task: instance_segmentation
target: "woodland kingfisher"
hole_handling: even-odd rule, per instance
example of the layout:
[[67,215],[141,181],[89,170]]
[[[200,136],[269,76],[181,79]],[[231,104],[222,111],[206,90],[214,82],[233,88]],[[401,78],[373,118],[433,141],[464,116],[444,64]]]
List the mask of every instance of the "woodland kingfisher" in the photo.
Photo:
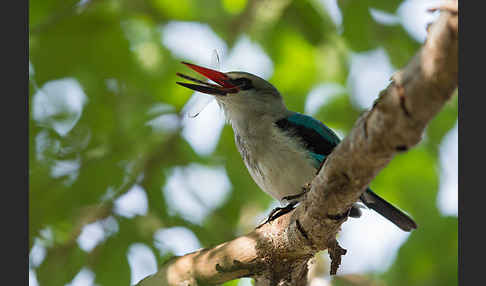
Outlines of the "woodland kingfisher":
[[[187,66],[211,80],[217,84],[203,81],[178,73],[179,76],[198,84],[180,82],[176,83],[192,90],[212,95],[223,110],[226,118],[232,126],[236,145],[252,178],[263,191],[281,202],[287,200],[292,207],[299,201],[304,186],[312,180],[326,158],[339,143],[340,139],[333,131],[321,122],[310,116],[288,110],[278,90],[269,82],[255,75],[245,72],[229,72],[225,73],[193,64],[182,62]],[[359,198],[364,205],[378,213],[406,232],[417,228],[416,223],[406,214],[368,188]],[[354,204],[349,212],[349,216],[358,218],[361,214],[358,204]]]

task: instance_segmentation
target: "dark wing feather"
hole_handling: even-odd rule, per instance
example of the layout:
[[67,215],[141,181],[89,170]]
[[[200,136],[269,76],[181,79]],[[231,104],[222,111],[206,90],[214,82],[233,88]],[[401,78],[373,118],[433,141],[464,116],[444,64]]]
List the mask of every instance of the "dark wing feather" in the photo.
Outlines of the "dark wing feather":
[[281,119],[276,122],[276,125],[282,130],[290,133],[298,137],[300,141],[304,144],[304,148],[308,150],[311,156],[316,160],[317,166],[324,160],[326,156],[330,154],[335,147],[339,144],[340,140],[338,136],[329,128],[319,121],[309,116],[298,113],[295,113],[290,116]]

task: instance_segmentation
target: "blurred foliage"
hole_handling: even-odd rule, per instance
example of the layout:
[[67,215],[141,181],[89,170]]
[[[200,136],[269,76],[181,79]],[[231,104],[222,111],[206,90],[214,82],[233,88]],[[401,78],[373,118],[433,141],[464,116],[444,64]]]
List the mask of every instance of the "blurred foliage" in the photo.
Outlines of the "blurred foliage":
[[[255,217],[267,211],[272,199],[260,191],[249,175],[233,143],[233,134],[229,125],[224,127],[215,151],[208,155],[199,155],[181,135],[180,121],[175,128],[156,130],[146,123],[162,114],[180,120],[178,113],[192,93],[175,85],[175,73],[183,68],[176,57],[161,43],[161,28],[171,21],[194,21],[207,24],[231,47],[240,35],[246,35],[258,43],[273,61],[274,71],[270,80],[282,93],[289,108],[303,113],[306,96],[316,85],[328,83],[347,87],[350,53],[383,48],[387,53],[393,66],[400,69],[421,46],[398,24],[382,24],[375,21],[368,11],[372,8],[394,14],[401,2],[397,0],[337,1],[342,14],[342,26],[338,27],[317,0],[282,1],[272,0],[205,1],[187,0],[89,0],[85,1],[35,0],[29,4],[30,26],[30,65],[29,175],[30,179],[29,218],[30,248],[37,242],[46,248],[45,256],[40,265],[31,264],[40,285],[66,285],[84,267],[93,270],[97,285],[129,285],[131,275],[126,253],[132,243],[143,243],[152,249],[159,266],[170,258],[171,253],[161,253],[154,244],[154,233],[161,228],[184,226],[195,234],[204,248],[233,238],[252,229],[256,225]],[[456,96],[428,126],[424,142],[410,152],[397,156],[373,182],[372,187],[392,202],[413,214],[420,226],[401,248],[393,265],[385,273],[363,273],[362,281],[376,281],[358,285],[457,285],[457,218],[441,215],[436,205],[439,182],[439,144],[458,119]],[[163,191],[170,170],[176,166],[186,166],[194,162],[208,166],[224,165],[232,187],[230,194],[224,203],[212,211],[200,224],[189,221],[177,213],[171,212]],[[67,134],[60,134],[55,128],[66,116],[61,109],[44,121],[35,116],[36,109],[49,107],[34,105],[34,94],[42,93],[46,83],[68,78],[76,79],[87,98],[79,118]],[[331,98],[314,116],[331,126],[347,134],[363,110],[353,105],[350,92],[346,89]],[[142,187],[148,198],[147,214],[131,217],[122,216],[114,211],[114,202],[136,184]],[[90,251],[82,250],[77,241],[85,225],[108,218],[115,218],[118,228]],[[333,285],[356,285],[355,280],[344,277],[334,280]],[[226,284],[237,285],[237,280]]]

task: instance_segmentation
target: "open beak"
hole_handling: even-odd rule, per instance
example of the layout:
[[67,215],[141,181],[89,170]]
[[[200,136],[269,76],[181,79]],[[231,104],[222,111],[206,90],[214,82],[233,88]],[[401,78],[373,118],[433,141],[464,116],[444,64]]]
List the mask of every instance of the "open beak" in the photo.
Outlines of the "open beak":
[[175,82],[178,84],[187,88],[200,92],[213,95],[219,95],[224,96],[230,93],[237,93],[239,90],[238,86],[231,83],[231,79],[225,74],[221,72],[189,63],[183,62],[182,63],[211,80],[218,84],[213,84],[202,81],[177,72],[177,75],[183,78],[200,84],[200,85],[189,83],[179,82]]

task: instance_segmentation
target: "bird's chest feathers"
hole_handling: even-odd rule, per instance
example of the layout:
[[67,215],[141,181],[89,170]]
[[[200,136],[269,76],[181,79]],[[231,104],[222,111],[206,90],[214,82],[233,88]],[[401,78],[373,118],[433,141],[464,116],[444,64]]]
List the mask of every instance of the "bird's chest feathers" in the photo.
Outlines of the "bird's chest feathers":
[[313,160],[299,142],[289,136],[277,128],[272,126],[266,129],[265,132],[255,132],[252,134],[241,134],[235,131],[235,139],[237,147],[252,177],[259,186],[267,193],[279,200],[286,196],[298,194],[302,192],[302,187],[314,177],[316,171]]

